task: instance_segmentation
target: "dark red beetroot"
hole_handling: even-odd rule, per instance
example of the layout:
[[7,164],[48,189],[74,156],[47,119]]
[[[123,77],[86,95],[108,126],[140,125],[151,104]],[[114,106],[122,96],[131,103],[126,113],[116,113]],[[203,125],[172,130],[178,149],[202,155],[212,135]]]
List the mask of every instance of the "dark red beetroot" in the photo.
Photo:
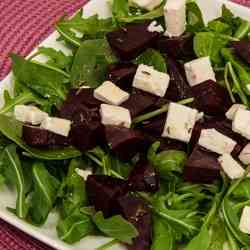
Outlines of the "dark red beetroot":
[[168,100],[176,102],[180,100],[181,100],[192,97],[191,89],[188,83],[187,82],[185,77],[180,67],[172,58],[168,57],[167,61],[168,63],[168,69],[170,77],[170,82],[165,96]]
[[86,182],[86,190],[88,195],[89,203],[95,207],[96,211],[102,211],[106,217],[109,216],[114,215],[112,214],[117,212],[113,209],[117,209],[116,203],[116,199],[121,196],[125,195],[127,192],[127,182],[121,179],[115,178],[105,175],[89,175]]
[[108,79],[117,85],[124,90],[130,90],[132,86],[133,79],[137,69],[137,65],[136,65],[132,63],[116,63],[118,64],[113,64],[109,65],[108,70]]
[[135,130],[123,127],[115,126],[105,126],[105,134],[107,143],[109,144],[113,152],[121,159],[125,161],[129,160],[135,155],[139,152],[142,152],[146,150],[149,146],[149,142],[140,131]]
[[197,144],[198,140],[199,140],[200,134],[202,129],[207,129],[214,128],[219,132],[231,138],[237,142],[237,144],[233,152],[231,153],[235,156],[237,156],[243,148],[248,142],[247,139],[236,133],[232,131],[232,122],[224,117],[214,117],[212,118],[207,119],[203,122],[197,122],[193,130],[192,135],[190,142],[191,147],[192,147]]
[[148,93],[145,92],[138,89],[133,89],[131,94],[128,100],[123,103],[122,104],[121,106],[125,108],[129,109],[132,117],[133,118],[144,112],[151,107],[153,107],[157,100],[157,97]]
[[141,125],[141,129],[147,133],[148,133],[155,136],[161,136],[165,125],[166,119],[166,114],[162,114],[164,115],[158,116],[149,121],[145,122]]
[[192,57],[194,56],[193,45],[193,36],[189,33],[185,33],[185,34],[179,37],[169,37],[163,36],[158,39],[157,46],[160,51],[167,54],[169,56],[176,59],[185,59],[188,57]]
[[23,139],[26,143],[27,145],[35,147],[42,147],[65,146],[69,145],[69,138],[49,132],[50,131],[37,127],[28,125],[24,125],[23,127],[22,134]]
[[108,33],[107,36],[108,41],[111,47],[115,52],[118,56],[120,58],[125,61],[132,60],[146,49],[153,45],[156,40],[159,36],[159,32],[149,32],[148,30],[149,22],[144,23],[130,24],[129,24],[124,27],[112,32]]
[[118,214],[120,214],[137,228],[139,235],[138,237],[134,239],[133,244],[134,245],[128,246],[129,250],[149,250],[150,248],[151,243],[152,239],[152,218],[150,209],[148,207],[143,200],[132,196],[127,195],[118,199],[117,202]]
[[190,182],[197,183],[210,183],[219,178],[220,176],[220,166],[217,160],[218,156],[216,153],[210,152],[198,145],[196,145],[192,153],[189,157],[184,168],[184,176],[185,180]]
[[68,94],[65,101],[59,111],[59,116],[66,119],[70,119],[71,120],[73,115],[78,112],[78,110],[82,104],[90,108],[97,107],[99,107],[101,103],[100,101],[94,98],[93,93],[93,89],[87,88],[79,88],[75,89],[71,89]]
[[146,161],[141,161],[136,164],[136,165],[131,172],[129,176],[128,181],[129,188],[132,192],[133,191],[152,192],[153,193],[158,191],[159,187],[159,176],[158,174],[150,163]]
[[194,104],[197,109],[204,112],[209,115],[214,115],[225,114],[226,111],[231,107],[232,103],[232,102],[228,93],[227,90],[215,82],[211,80],[208,80],[191,88],[193,96],[195,97],[195,101]]
[[232,42],[232,46],[238,56],[242,58],[245,62],[250,63],[250,42],[246,40],[242,40],[244,41],[238,41]]
[[103,126],[100,121],[99,111],[98,108],[89,108],[84,105],[79,105],[77,113],[73,114],[72,117],[72,123],[70,135],[71,139],[73,145],[78,148],[82,151],[87,151],[85,150],[91,149],[98,145],[102,144],[104,140],[104,130]]

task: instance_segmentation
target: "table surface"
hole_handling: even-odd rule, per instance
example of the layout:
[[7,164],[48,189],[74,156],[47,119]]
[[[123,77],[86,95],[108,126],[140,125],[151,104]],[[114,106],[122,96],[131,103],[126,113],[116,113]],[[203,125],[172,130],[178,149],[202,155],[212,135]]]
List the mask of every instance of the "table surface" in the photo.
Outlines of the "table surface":
[[[53,30],[53,26],[60,17],[66,15],[71,15],[78,9],[82,7],[87,0],[1,0],[0,5],[0,80],[4,78],[9,72],[11,65],[8,55],[11,51],[25,56],[29,54],[35,46],[36,46],[50,34]],[[0,219],[0,250],[52,250],[52,249],[11,226]],[[250,6],[250,0],[232,0],[235,2]]]

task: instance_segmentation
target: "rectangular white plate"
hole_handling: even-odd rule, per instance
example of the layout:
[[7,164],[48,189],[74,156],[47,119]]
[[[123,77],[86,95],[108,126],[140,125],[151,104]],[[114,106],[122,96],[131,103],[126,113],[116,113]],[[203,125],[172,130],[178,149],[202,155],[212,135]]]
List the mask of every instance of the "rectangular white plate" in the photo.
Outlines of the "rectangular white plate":
[[[59,240],[56,233],[56,225],[58,219],[56,213],[51,213],[46,224],[40,228],[31,225],[19,219],[14,215],[6,210],[6,207],[15,207],[16,196],[14,192],[6,188],[0,188],[0,218],[1,218],[11,224],[23,231],[56,249],[61,250],[94,250],[99,246],[109,241],[109,238],[101,237],[86,237],[78,243],[73,245],[68,245]],[[197,0],[197,2],[202,9],[205,20],[208,21],[217,17],[220,15],[221,4],[225,3],[236,15],[243,17],[242,18],[250,20],[250,9],[238,5],[227,1],[228,0]],[[110,16],[110,12],[106,0],[91,0],[84,8],[84,15],[89,16],[96,14],[104,18]],[[61,50],[68,55],[71,52],[60,42],[56,41],[59,33],[55,32],[39,45],[47,47],[52,47],[58,50]],[[10,73],[4,80],[0,82],[0,107],[3,101],[2,94],[3,90],[7,89],[11,91],[12,83],[12,74]],[[112,246],[112,250],[121,250],[126,249],[120,245]],[[40,61],[44,61],[44,57],[40,57]]]

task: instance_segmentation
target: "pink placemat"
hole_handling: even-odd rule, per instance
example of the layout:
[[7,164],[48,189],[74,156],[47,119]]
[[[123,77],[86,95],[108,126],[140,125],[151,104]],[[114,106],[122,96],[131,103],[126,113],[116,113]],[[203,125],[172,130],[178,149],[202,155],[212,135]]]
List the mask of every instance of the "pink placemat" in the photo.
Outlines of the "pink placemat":
[[250,7],[250,0],[232,0],[233,2],[244,5],[245,6]]
[[[29,54],[35,46],[36,46],[48,36],[53,30],[54,25],[61,16],[67,15],[71,15],[85,4],[88,0],[0,0],[0,80],[6,76],[10,70],[11,63],[7,55],[11,52],[15,52],[25,56]],[[51,250],[53,249],[32,238],[1,220],[0,221],[0,250]]]

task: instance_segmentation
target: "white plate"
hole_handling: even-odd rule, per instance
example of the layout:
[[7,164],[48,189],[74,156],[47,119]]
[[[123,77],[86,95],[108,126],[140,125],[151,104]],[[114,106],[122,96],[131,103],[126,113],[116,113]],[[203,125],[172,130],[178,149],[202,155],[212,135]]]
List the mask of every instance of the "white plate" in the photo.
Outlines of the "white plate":
[[[1,218],[11,224],[23,231],[49,245],[59,250],[93,250],[97,247],[109,241],[109,238],[101,237],[86,237],[78,243],[73,245],[68,245],[59,240],[56,233],[57,218],[56,213],[51,213],[46,224],[40,228],[35,227],[19,219],[14,215],[7,211],[5,207],[15,207],[16,194],[6,188],[0,189],[0,218]],[[217,17],[220,15],[220,9],[222,4],[225,3],[235,14],[244,18],[250,20],[250,9],[238,5],[224,0],[196,0],[202,9],[205,20],[208,21]],[[105,0],[91,0],[84,8],[84,15],[89,16],[94,14],[98,14],[102,17],[106,17],[110,16],[110,12]],[[52,47],[59,50],[60,49],[67,54],[71,52],[60,42],[56,41],[59,33],[55,32],[39,45],[47,47]],[[2,96],[3,89],[7,89],[11,91],[12,81],[12,74],[10,73],[4,80],[0,82],[0,94]],[[122,245],[117,245],[111,248],[114,250],[121,250],[125,249]],[[0,97],[0,107],[3,101]],[[38,58],[43,62],[44,57]]]

